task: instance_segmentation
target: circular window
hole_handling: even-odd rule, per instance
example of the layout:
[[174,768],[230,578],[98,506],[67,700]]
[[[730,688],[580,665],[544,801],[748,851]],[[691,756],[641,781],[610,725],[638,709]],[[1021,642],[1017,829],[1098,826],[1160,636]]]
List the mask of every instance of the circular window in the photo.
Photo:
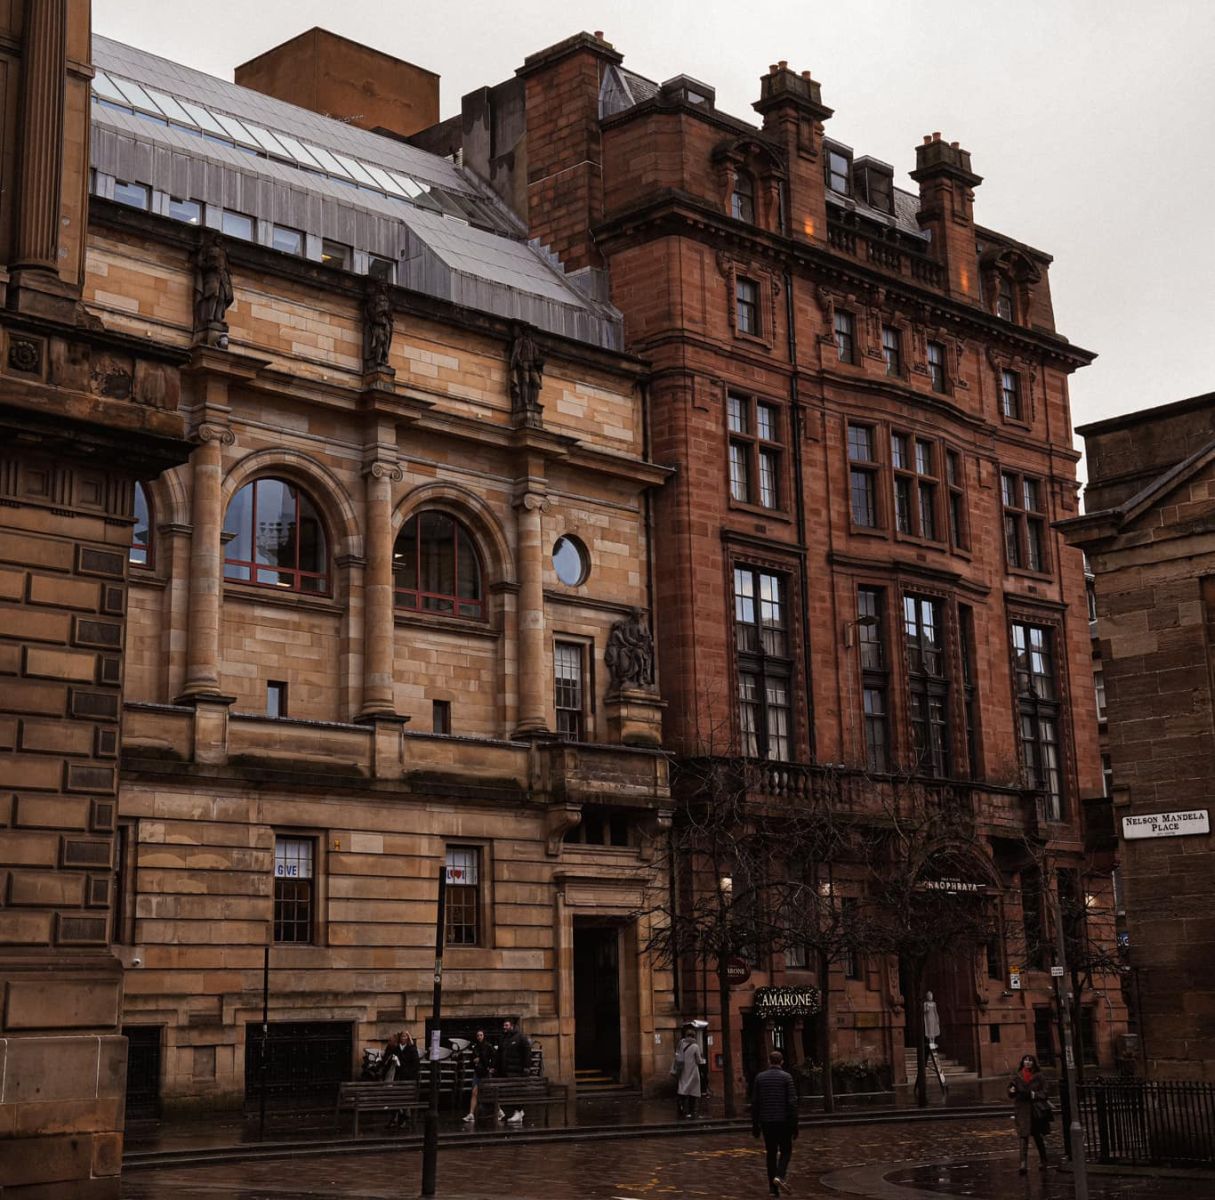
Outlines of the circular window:
[[579,586],[585,581],[589,573],[589,558],[585,547],[579,539],[570,535],[564,535],[558,539],[553,548],[552,559],[554,568],[559,580],[567,586]]

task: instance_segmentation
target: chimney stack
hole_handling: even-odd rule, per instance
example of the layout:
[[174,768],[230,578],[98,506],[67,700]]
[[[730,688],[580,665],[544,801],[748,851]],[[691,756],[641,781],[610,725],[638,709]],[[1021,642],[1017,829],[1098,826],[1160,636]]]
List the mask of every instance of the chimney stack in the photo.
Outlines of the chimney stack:
[[979,295],[979,279],[973,215],[974,190],[983,180],[971,170],[970,154],[956,142],[943,141],[940,131],[924,136],[921,146],[916,147],[917,166],[910,176],[920,185],[919,225],[931,232],[933,252],[945,268],[948,288],[950,293],[977,303]]
[[788,221],[790,233],[824,245],[827,237],[825,185],[821,159],[823,123],[832,116],[833,110],[822,103],[820,85],[808,71],[794,72],[784,59],[770,66],[768,74],[761,78],[761,97],[752,107],[762,116],[764,132],[782,143],[788,165]]

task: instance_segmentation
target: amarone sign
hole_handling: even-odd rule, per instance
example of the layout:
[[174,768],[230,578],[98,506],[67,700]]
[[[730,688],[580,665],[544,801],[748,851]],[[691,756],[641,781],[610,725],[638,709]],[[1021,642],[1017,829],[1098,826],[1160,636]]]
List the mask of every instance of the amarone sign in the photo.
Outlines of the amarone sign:
[[814,987],[767,987],[756,988],[753,998],[753,1011],[756,1016],[766,1017],[812,1015],[819,1012],[821,1006],[819,989]]
[[1210,834],[1209,811],[1204,809],[1150,814],[1131,815],[1122,817],[1123,837],[1127,839],[1170,837]]

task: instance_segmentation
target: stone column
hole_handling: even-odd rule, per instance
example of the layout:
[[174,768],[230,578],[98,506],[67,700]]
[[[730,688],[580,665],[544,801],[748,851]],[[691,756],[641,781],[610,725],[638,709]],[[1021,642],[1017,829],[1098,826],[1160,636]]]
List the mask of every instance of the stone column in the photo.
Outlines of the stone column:
[[542,493],[528,490],[516,499],[517,527],[517,558],[520,589],[517,613],[517,656],[519,717],[515,735],[524,737],[549,734],[543,584],[543,556],[542,513],[547,510],[548,502]]
[[25,27],[22,60],[22,102],[20,148],[21,158],[17,202],[17,219],[13,269],[33,269],[58,275],[67,35],[66,0],[32,0],[24,6]]
[[376,461],[365,469],[366,537],[366,567],[364,573],[364,639],[363,694],[360,719],[395,715],[394,678],[394,643],[395,639],[392,560],[393,542],[391,522],[392,512],[392,484],[403,479],[402,469],[391,463]]
[[219,695],[219,640],[222,586],[222,446],[233,444],[235,439],[231,429],[205,423],[198,430],[200,444],[192,455],[192,515],[193,527],[190,556],[190,592],[186,676],[182,699]]

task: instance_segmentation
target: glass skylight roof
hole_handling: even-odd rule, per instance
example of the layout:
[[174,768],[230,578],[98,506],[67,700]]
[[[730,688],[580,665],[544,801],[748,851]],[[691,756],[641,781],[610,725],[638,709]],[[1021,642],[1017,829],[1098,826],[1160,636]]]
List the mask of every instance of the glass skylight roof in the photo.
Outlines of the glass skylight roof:
[[92,80],[92,94],[103,106],[123,110],[189,134],[227,143],[239,149],[320,174],[348,185],[353,184],[428,211],[440,213],[458,221],[501,233],[508,232],[492,209],[473,196],[422,182],[398,170],[393,170],[275,132],[225,113],[97,69]]

